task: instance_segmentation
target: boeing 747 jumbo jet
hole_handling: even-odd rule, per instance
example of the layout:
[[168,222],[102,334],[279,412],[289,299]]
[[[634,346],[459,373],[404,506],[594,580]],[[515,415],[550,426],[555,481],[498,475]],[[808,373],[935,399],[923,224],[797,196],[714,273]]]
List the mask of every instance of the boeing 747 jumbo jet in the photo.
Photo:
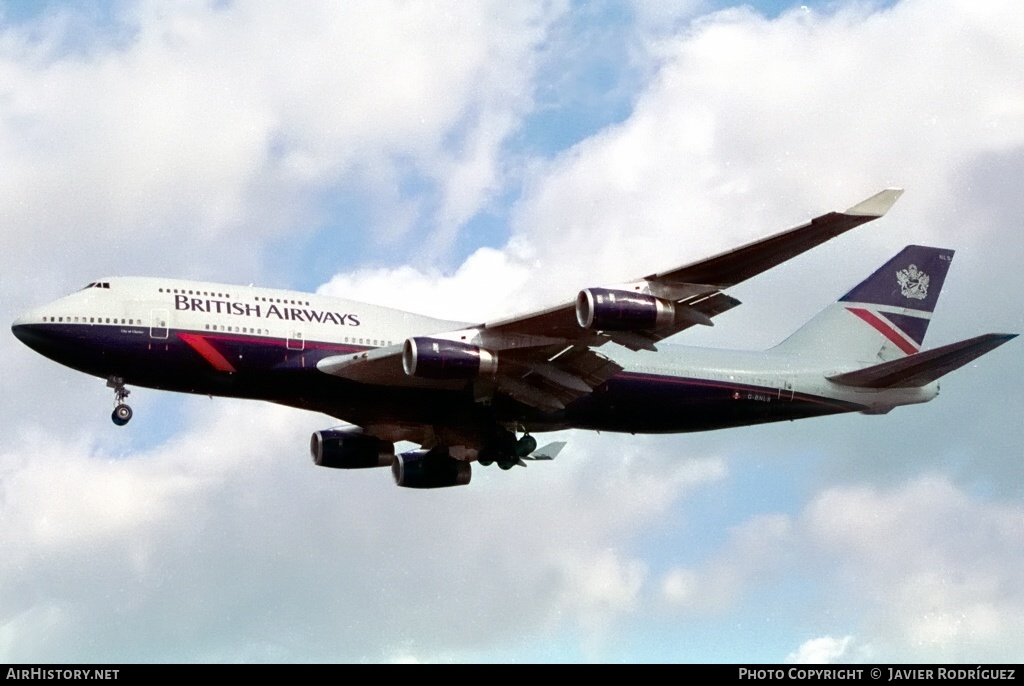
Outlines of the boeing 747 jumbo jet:
[[[937,379],[1014,338],[1014,334],[988,334],[922,352],[922,344],[954,251],[910,245],[774,349],[759,353],[665,345],[661,341],[696,325],[711,326],[714,317],[741,304],[723,291],[862,224],[883,216],[903,192],[890,188],[842,212],[825,213],[806,224],[692,264],[625,283],[582,289],[573,303],[482,324],[445,321],[350,300],[297,292],[169,279],[108,277],[29,313],[13,323],[13,334],[37,352],[72,368],[107,380],[115,395],[114,424],[125,425],[132,417],[126,384],[173,391],[264,400],[329,414],[353,425],[314,432],[310,448],[317,466],[346,469],[390,466],[399,487],[432,488],[468,484],[473,461],[507,469],[526,460],[552,459],[564,442],[538,448],[533,433],[571,428],[625,432],[691,432],[848,412],[883,414],[898,406],[931,401],[938,393]],[[398,441],[416,442],[420,449],[395,454]]]

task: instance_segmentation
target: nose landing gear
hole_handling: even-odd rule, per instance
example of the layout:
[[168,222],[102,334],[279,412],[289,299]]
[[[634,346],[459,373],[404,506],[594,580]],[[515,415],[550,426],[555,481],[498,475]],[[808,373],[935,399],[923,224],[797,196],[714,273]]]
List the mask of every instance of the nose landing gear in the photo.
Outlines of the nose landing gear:
[[123,426],[129,422],[133,415],[132,408],[123,401],[130,395],[130,391],[124,386],[124,379],[117,377],[110,377],[107,381],[107,387],[112,388],[115,393],[115,407],[112,413],[111,418],[114,424],[118,426]]

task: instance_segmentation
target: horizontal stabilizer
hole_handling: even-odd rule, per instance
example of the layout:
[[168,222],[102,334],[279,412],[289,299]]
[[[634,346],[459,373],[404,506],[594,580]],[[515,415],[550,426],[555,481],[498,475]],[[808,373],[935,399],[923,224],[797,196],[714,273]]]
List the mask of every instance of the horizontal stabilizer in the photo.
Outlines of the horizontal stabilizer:
[[830,377],[831,381],[848,386],[877,389],[890,388],[911,388],[922,387],[959,368],[1016,337],[1016,334],[986,334],[974,338],[951,344],[866,368]]

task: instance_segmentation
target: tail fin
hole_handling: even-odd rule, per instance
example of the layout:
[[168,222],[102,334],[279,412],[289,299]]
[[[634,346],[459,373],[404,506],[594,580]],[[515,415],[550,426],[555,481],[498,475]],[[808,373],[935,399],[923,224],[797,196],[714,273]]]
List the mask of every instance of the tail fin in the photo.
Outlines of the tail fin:
[[915,355],[879,364],[867,368],[829,377],[831,381],[844,385],[865,388],[913,388],[922,387],[980,357],[1016,337],[1016,334],[987,334],[941,347]]
[[810,352],[838,360],[879,363],[891,361],[919,352],[953,256],[954,250],[919,246],[908,246],[861,283],[810,321],[775,349],[781,352],[796,354]]

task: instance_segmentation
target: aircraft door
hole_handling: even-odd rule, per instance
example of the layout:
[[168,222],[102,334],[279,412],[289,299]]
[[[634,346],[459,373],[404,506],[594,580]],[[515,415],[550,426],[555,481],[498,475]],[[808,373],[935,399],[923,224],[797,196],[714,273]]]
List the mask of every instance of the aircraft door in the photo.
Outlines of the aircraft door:
[[779,399],[782,400],[792,401],[794,396],[793,386],[792,381],[788,379],[783,379],[779,385]]
[[290,330],[287,342],[287,350],[301,351],[304,350],[304,338],[303,331],[299,330]]
[[163,340],[168,338],[169,330],[169,311],[165,309],[155,309],[151,311],[150,338]]

